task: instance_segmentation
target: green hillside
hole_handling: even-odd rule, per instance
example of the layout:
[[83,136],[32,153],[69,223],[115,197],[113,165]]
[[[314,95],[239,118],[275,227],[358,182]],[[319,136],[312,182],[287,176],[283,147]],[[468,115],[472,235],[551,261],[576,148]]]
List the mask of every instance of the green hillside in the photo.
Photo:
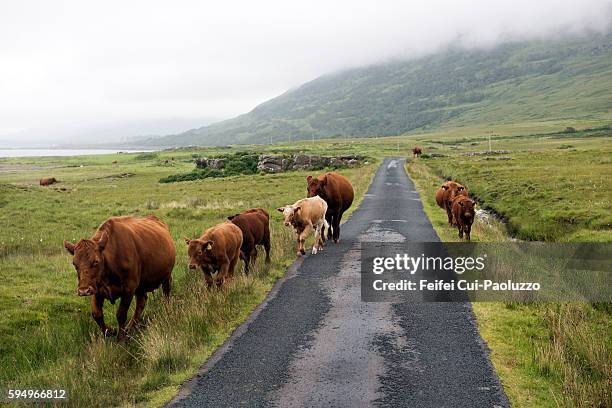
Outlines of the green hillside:
[[561,40],[505,44],[489,50],[470,50],[451,48],[444,52],[419,59],[358,68],[320,77],[258,106],[250,112],[235,118],[180,134],[146,141],[153,145],[222,145],[240,143],[264,143],[311,138],[386,136],[444,128],[481,125],[486,126],[523,123],[536,130],[544,124],[559,126],[606,124],[612,122],[612,34]]

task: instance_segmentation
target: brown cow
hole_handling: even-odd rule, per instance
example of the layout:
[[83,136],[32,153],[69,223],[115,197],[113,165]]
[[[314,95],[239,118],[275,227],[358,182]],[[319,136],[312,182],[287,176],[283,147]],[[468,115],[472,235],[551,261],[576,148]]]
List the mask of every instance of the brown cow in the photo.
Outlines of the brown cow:
[[470,242],[471,227],[474,221],[475,212],[474,209],[475,202],[466,196],[459,195],[453,199],[452,208],[453,216],[457,224],[457,227],[459,231],[459,238],[463,238],[464,232],[466,236],[466,240]]
[[[347,178],[335,172],[329,172],[314,178],[308,175],[307,197],[313,197],[317,195],[326,201],[328,207],[325,216],[328,226],[328,239],[333,239],[337,244],[340,236],[340,224],[343,214],[352,204],[354,197],[354,193],[353,186]],[[323,240],[325,237],[325,230],[323,230]]]
[[436,192],[436,203],[442,208],[446,210],[447,214],[448,222],[450,226],[456,226],[454,219],[453,221],[452,208],[452,200],[457,196],[466,196],[468,195],[466,187],[456,182],[452,181],[446,181]]
[[256,261],[257,253],[256,245],[263,245],[266,252],[266,263],[270,263],[270,240],[269,215],[264,209],[258,208],[245,210],[243,213],[228,217],[229,220],[240,228],[242,232],[243,238],[241,249],[241,257],[245,263],[245,271],[248,275],[250,263]]
[[56,178],[52,177],[48,178],[41,178],[39,181],[40,186],[48,186],[54,184],[58,182]]
[[[233,276],[235,266],[240,257],[240,251],[243,240],[242,232],[239,227],[228,221],[216,225],[204,231],[203,235],[197,239],[184,238],[188,246],[189,268],[194,269],[200,267],[203,273],[207,284],[211,287],[215,282],[220,285]],[[212,275],[217,271],[216,278]]]
[[315,241],[312,248],[312,254],[316,254],[318,251],[323,249],[323,240],[324,228],[328,226],[326,219],[327,203],[321,198],[317,196],[299,200],[292,205],[277,208],[277,211],[284,213],[284,225],[293,227],[297,235],[297,256],[305,255],[304,243],[311,231],[315,229]]
[[412,150],[414,158],[415,157],[419,157],[422,153],[422,148],[418,146],[415,146]]
[[113,336],[116,330],[104,323],[103,304],[107,298],[113,305],[117,299],[121,299],[116,315],[119,328],[118,339],[123,340],[126,334],[125,324],[129,307],[135,294],[137,304],[128,328],[136,326],[147,301],[147,293],[155,290],[161,285],[165,296],[169,297],[176,252],[174,242],[166,225],[154,216],[142,217],[112,217],[101,225],[91,239],[80,239],[76,245],[64,240],[64,246],[73,256],[73,263],[78,273],[78,284],[77,295],[82,296],[91,296],[92,316],[105,336]]

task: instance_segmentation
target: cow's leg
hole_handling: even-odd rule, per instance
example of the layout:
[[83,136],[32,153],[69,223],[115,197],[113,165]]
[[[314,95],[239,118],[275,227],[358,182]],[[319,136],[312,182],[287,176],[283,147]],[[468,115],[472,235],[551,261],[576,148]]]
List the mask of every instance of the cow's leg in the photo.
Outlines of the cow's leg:
[[[227,280],[229,280],[230,276],[230,269],[231,263],[229,259],[225,256],[224,255],[224,259],[221,260],[219,270],[216,277],[216,281],[217,285],[221,285]],[[233,266],[235,266],[236,260],[233,260]],[[231,272],[233,273],[233,268]]]
[[[227,275],[228,273],[228,278],[230,278],[232,277],[234,273],[235,267],[239,259],[239,254],[236,254],[232,260],[230,262],[228,266],[228,270]],[[249,263],[251,260],[252,259],[249,259]]]
[[325,216],[327,223],[328,221],[327,236],[327,240],[332,240],[333,238],[332,226],[333,224],[333,218],[334,218],[332,214],[328,209]]
[[204,274],[204,278],[207,285],[207,287],[209,287],[213,286],[214,282],[213,276],[209,273],[205,272]]
[[298,249],[297,256],[305,255],[305,242],[313,228],[312,224],[309,221],[309,223],[305,225],[304,229],[302,231],[298,236]]
[[140,320],[141,316],[146,304],[148,297],[146,293],[136,293],[136,307],[133,316],[128,325],[128,330],[133,328],[137,326]]
[[121,341],[125,339],[126,335],[126,328],[127,314],[133,298],[135,294],[131,293],[129,294],[122,295],[121,299],[116,315],[117,320],[119,329],[118,330],[118,340]]
[[98,295],[91,296],[92,316],[93,318],[98,325],[104,336],[113,336],[117,334],[114,328],[105,324],[104,319],[103,312],[103,308],[104,298]]
[[316,254],[320,248],[321,230],[321,224],[319,223],[317,224],[316,224],[314,228],[315,232],[314,237],[314,241],[311,253]]
[[244,270],[246,275],[248,275],[250,270],[251,258],[251,253],[248,248],[245,248],[245,250],[240,252],[240,257],[243,259],[244,263]]
[[461,239],[463,239],[463,230],[462,226],[458,225],[459,237]]
[[448,221],[448,223],[450,226],[454,226],[453,217],[452,212],[447,205],[446,209]]
[[467,241],[470,241],[471,239],[470,235],[471,231],[471,225],[469,224],[467,225],[466,226],[466,237]]
[[162,283],[162,290],[165,297],[167,299],[169,298],[171,290],[172,276],[170,276],[163,282]]
[[269,264],[270,262],[270,251],[271,247],[270,242],[270,233],[268,229],[264,234],[263,244],[266,254],[265,264]]
[[343,213],[344,212],[339,212],[334,218],[333,237],[335,243],[339,243],[340,231],[340,223]]

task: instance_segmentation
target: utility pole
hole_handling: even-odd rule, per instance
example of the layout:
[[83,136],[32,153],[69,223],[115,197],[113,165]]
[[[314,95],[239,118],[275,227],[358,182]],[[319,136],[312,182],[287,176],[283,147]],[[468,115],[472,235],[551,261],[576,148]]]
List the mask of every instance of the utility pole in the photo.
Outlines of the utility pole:
[[489,148],[489,154],[492,150],[491,141],[491,135],[490,132],[488,136]]

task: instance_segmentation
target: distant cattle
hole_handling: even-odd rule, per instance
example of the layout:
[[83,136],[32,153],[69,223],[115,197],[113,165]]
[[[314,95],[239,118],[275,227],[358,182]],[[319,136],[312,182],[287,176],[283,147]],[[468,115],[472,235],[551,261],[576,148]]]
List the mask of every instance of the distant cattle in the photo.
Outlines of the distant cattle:
[[241,249],[241,257],[245,263],[245,272],[248,273],[251,262],[255,263],[257,256],[256,245],[262,245],[266,252],[266,263],[270,263],[270,238],[269,215],[264,209],[258,208],[245,210],[243,213],[228,217],[229,220],[240,228],[242,232],[243,238]]
[[419,157],[422,153],[422,148],[417,146],[412,149],[413,155],[415,157]]
[[[343,214],[352,204],[354,197],[354,193],[353,186],[347,178],[335,172],[329,172],[314,178],[311,176],[307,176],[307,197],[320,196],[327,204],[327,211],[325,216],[328,226],[328,239],[333,239],[337,244],[340,236],[340,224]],[[325,230],[323,230],[323,240],[324,238]]]
[[467,197],[462,195],[454,197],[452,204],[452,209],[453,217],[457,225],[459,233],[459,238],[463,238],[464,233],[468,242],[470,239],[471,227],[474,221],[475,214],[474,207],[474,201]]
[[452,203],[453,199],[457,196],[468,196],[466,187],[456,182],[452,181],[448,181],[441,185],[436,192],[436,203],[447,212],[447,216],[449,225],[454,226],[455,224],[452,213]]
[[299,200],[292,205],[276,208],[279,212],[283,213],[285,226],[289,226],[293,227],[297,235],[297,256],[305,254],[304,242],[314,228],[315,234],[315,241],[312,248],[312,254],[316,254],[318,251],[323,249],[323,240],[324,228],[328,226],[326,219],[326,213],[328,209],[328,204],[321,198],[317,196]]
[[105,324],[103,313],[103,304],[106,299],[114,304],[117,299],[121,299],[116,315],[119,328],[118,339],[122,340],[126,334],[126,326],[127,314],[134,295],[137,302],[136,307],[128,328],[136,326],[147,301],[147,293],[156,289],[161,285],[165,296],[169,297],[172,279],[171,275],[175,262],[176,251],[174,243],[167,226],[155,216],[141,217],[112,217],[101,225],[91,239],[81,239],[75,244],[64,240],[64,246],[73,256],[73,263],[78,273],[78,284],[77,295],[82,296],[91,296],[92,316],[105,336],[111,336],[118,332]]
[[[189,266],[190,269],[195,269],[199,267],[202,271],[207,284],[211,287],[214,283],[221,285],[232,277],[237,263],[240,258],[241,247],[243,242],[243,237],[241,229],[230,221],[216,225],[206,230],[200,238],[196,239],[185,238],[185,241],[188,246]],[[213,276],[216,271],[216,276]]]
[[58,181],[56,178],[52,177],[48,178],[41,178],[39,181],[40,186],[48,186],[57,183]]

